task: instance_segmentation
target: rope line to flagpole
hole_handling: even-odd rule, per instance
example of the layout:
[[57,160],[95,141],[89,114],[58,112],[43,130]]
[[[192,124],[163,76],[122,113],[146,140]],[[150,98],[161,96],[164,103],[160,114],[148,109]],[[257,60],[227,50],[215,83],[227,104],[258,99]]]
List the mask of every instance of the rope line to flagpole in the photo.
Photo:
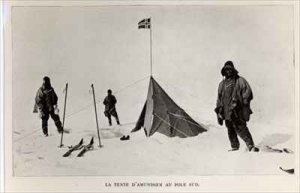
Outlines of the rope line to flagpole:
[[[139,83],[140,82],[141,82],[147,78],[149,78],[149,76],[147,76],[143,77],[143,78],[136,81],[128,85],[127,85],[116,91],[115,92],[115,93],[119,93],[126,89],[135,85]],[[93,106],[93,103],[91,103],[83,107],[75,112],[72,113],[67,116],[68,117],[72,116],[79,113],[79,112],[83,111],[92,106]],[[98,103],[102,102],[102,99],[98,99],[97,102]]]
[[[120,93],[127,89],[128,88],[129,88],[141,82],[150,77],[149,75],[146,76],[132,83],[125,86],[118,90],[114,91],[114,93]],[[98,99],[97,102],[98,103],[102,102],[102,99]]]
[[138,80],[137,80],[134,82],[125,86],[120,89],[115,91],[114,93],[119,93],[128,88],[140,82],[141,82],[150,77],[149,75],[148,75],[144,77]]

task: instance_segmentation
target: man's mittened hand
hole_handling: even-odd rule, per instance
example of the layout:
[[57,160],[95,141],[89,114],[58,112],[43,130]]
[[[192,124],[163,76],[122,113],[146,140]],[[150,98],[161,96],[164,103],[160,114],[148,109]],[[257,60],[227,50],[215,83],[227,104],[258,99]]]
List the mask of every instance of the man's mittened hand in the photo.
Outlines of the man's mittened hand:
[[217,116],[218,124],[222,126],[223,124],[223,119],[222,115],[218,113]]
[[221,107],[216,107],[214,110],[217,115],[221,115],[222,111],[223,108]]
[[41,120],[42,118],[44,115],[45,114],[41,111],[39,111],[38,115]]
[[223,124],[223,119],[218,116],[217,121],[218,119],[218,124],[222,126]]
[[38,113],[38,112],[37,108],[34,108],[33,111],[33,113]]
[[56,104],[55,106],[54,104],[54,113],[58,115],[59,113],[59,109]]
[[33,113],[38,113],[38,108],[36,104],[35,104],[33,108]]
[[217,115],[219,112],[219,108],[217,106],[214,110],[214,111]]

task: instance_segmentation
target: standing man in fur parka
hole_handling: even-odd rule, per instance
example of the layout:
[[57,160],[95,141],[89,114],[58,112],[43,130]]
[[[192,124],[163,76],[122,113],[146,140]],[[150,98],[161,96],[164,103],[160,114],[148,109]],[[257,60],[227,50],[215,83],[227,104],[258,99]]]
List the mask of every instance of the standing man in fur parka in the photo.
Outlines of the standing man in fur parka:
[[228,130],[228,134],[232,150],[229,151],[235,151],[239,149],[240,145],[238,138],[238,136],[245,142],[248,149],[250,151],[258,152],[259,150],[254,144],[251,134],[247,126],[247,123],[250,119],[250,115],[253,113],[250,107],[250,103],[253,98],[253,94],[250,86],[248,82],[242,77],[238,75],[238,71],[234,67],[232,61],[227,61],[221,71],[222,76],[226,77],[219,83],[218,91],[217,104],[215,110],[217,114],[218,122],[221,126],[225,120],[225,124]]
[[35,98],[34,113],[39,113],[39,116],[42,120],[42,128],[44,136],[47,137],[48,135],[48,121],[50,115],[56,126],[59,133],[63,132],[63,129],[62,124],[59,117],[58,112],[59,111],[57,107],[58,98],[52,86],[51,85],[50,78],[46,76],[43,79],[43,83],[41,87],[38,90]]

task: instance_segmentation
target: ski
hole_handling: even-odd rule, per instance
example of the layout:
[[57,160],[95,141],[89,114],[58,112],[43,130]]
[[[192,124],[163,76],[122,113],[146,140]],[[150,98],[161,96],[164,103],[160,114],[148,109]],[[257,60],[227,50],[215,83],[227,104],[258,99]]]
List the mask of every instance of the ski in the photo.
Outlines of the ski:
[[266,150],[267,152],[271,152],[284,153],[282,152],[286,153],[290,153],[292,154],[295,153],[291,150],[287,148],[279,149],[273,148],[269,146],[266,146]]
[[279,167],[281,170],[286,172],[290,174],[294,174],[294,169],[284,169],[281,167]]
[[291,150],[287,148],[283,148],[283,151],[286,153],[293,153],[291,154],[295,153]]
[[278,149],[270,147],[271,146],[266,145],[265,148],[266,146],[266,151],[268,152],[272,152],[281,153],[284,151],[279,149]]
[[62,156],[64,157],[68,157],[72,152],[76,150],[80,150],[83,146],[83,137],[78,144],[74,146],[70,146],[68,151]]
[[78,157],[82,157],[85,153],[86,152],[93,149],[94,140],[92,139],[94,139],[93,136],[89,144],[88,145],[84,145],[83,148],[77,156]]

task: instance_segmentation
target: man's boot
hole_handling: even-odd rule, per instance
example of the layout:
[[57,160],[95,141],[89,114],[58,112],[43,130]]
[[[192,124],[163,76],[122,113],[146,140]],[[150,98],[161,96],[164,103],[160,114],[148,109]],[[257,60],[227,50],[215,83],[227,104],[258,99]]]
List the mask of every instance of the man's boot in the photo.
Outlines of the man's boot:
[[48,137],[48,128],[46,127],[41,128],[43,129],[43,133],[45,137]]
[[251,146],[248,148],[250,152],[259,152],[259,148],[258,148],[254,146]]
[[63,128],[61,123],[62,122],[59,121],[55,122],[55,124],[57,128],[58,133],[62,133],[63,132]]
[[118,125],[120,125],[120,122],[117,114],[115,118]]

